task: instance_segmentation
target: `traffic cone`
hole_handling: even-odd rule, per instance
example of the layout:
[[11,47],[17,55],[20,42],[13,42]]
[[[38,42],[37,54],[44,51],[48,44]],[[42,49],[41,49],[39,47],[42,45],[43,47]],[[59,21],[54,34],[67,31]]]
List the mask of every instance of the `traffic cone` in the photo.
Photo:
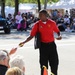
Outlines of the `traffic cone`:
[[43,75],[48,75],[48,72],[46,66],[43,66]]

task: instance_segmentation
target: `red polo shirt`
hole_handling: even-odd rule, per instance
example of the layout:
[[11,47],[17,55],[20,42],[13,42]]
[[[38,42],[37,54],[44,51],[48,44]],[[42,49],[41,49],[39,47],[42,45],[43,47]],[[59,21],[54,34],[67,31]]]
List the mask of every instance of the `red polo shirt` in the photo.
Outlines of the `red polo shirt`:
[[40,36],[41,42],[47,43],[55,41],[54,40],[54,36],[53,32],[57,32],[56,33],[60,32],[56,24],[53,20],[48,19],[46,23],[44,24],[41,20],[36,23],[35,23],[34,27],[33,27],[30,35],[33,36],[35,36],[38,31],[40,32],[40,34],[41,38]]

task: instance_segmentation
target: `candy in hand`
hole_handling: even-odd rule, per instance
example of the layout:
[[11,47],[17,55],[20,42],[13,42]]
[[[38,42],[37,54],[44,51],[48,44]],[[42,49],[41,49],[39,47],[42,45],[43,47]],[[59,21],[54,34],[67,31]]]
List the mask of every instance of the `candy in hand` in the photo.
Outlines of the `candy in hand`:
[[24,47],[22,46],[25,44],[21,43],[19,45],[20,47]]

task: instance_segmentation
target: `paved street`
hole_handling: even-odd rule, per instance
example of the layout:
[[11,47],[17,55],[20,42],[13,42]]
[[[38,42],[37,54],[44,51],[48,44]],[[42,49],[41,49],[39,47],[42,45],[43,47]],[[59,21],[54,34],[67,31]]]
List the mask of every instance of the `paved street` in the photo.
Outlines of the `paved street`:
[[[57,44],[57,48],[59,56],[59,63],[60,61],[59,66],[58,75],[75,75],[75,33],[64,32],[60,33],[62,34],[63,39],[59,41],[57,40],[55,40],[56,44]],[[39,50],[34,50],[34,46],[33,42],[34,44],[34,39],[32,40],[28,43],[23,46],[25,47],[20,48],[19,47],[17,51],[13,56],[17,54],[20,55],[22,55],[24,58],[26,70],[26,75],[40,75],[40,71],[39,58]],[[17,47],[19,43],[25,39],[29,34],[29,31],[25,32],[26,31],[20,32],[15,31],[17,30],[12,30],[11,34],[8,35],[3,33],[4,32],[0,32],[0,49],[7,49],[8,51],[12,49],[10,48]]]

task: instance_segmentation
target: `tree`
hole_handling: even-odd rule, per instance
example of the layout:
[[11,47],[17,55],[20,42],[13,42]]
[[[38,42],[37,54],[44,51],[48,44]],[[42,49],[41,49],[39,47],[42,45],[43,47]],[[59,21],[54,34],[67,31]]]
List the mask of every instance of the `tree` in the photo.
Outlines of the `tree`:
[[55,3],[59,1],[60,0],[51,0],[51,2],[55,2]]
[[2,17],[6,18],[5,17],[5,0],[0,0],[1,4],[1,13]]
[[40,0],[43,5],[45,2],[46,1],[49,3],[55,2],[53,3],[55,3],[59,1],[59,0]]
[[18,2],[23,3],[37,3],[37,0],[21,0]]
[[6,0],[6,4],[5,2],[6,6],[15,6],[14,0]]
[[40,0],[36,0],[38,1],[38,11],[42,10],[41,9],[41,5]]
[[48,0],[45,0],[44,5],[44,9],[46,9]]
[[44,4],[44,9],[46,9],[47,5],[47,3],[51,4],[53,2],[58,2],[60,0],[41,0],[41,3]]
[[17,15],[19,8],[19,0],[15,0],[15,14],[13,15]]
[[[38,0],[19,0],[19,3],[38,3]],[[48,1],[46,2],[51,4],[52,2],[56,2],[60,0],[40,0],[41,5],[42,4],[45,4],[45,1]],[[14,0],[6,0],[6,5],[11,6],[15,6]]]

